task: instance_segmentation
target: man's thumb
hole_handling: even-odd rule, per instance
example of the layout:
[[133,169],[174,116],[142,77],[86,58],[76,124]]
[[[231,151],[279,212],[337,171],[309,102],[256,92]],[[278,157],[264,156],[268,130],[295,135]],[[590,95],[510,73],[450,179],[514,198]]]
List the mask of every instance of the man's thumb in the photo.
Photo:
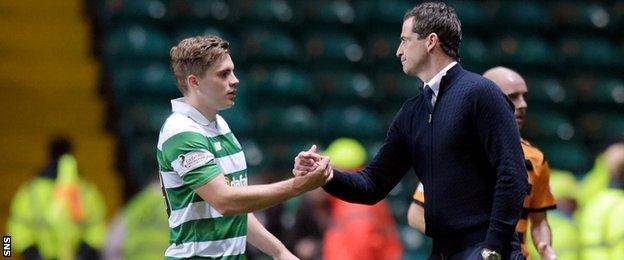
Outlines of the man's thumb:
[[317,147],[314,143],[309,150],[308,151],[308,152],[315,153],[317,152]]

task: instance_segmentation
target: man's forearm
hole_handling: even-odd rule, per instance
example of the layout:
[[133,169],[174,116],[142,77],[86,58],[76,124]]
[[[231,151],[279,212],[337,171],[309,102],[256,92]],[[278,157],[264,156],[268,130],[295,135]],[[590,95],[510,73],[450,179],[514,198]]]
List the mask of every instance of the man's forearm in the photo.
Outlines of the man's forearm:
[[301,177],[297,177],[282,181],[270,184],[258,185],[253,185],[241,187],[231,187],[227,184],[223,175],[219,175],[209,182],[202,186],[196,189],[196,192],[206,201],[224,215],[236,215],[260,210],[280,203],[310,189],[310,187],[300,185],[301,178],[306,178],[311,176]]
[[288,251],[284,245],[273,235],[267,230],[262,225],[256,218],[253,213],[248,213],[248,234],[247,236],[248,242],[257,248],[264,253],[270,256],[275,259],[281,254]]
[[546,212],[538,212],[534,213],[530,213],[529,218],[531,225],[531,234],[535,247],[538,251],[541,256],[546,259],[552,259],[546,254],[554,254],[554,251],[552,249],[552,235],[551,230],[546,217]]
[[378,197],[384,197],[378,195],[371,180],[367,178],[361,173],[345,173],[338,170],[334,170],[334,176],[332,180],[322,187],[323,189],[333,196],[346,201],[354,203],[369,204],[373,204],[379,201]]

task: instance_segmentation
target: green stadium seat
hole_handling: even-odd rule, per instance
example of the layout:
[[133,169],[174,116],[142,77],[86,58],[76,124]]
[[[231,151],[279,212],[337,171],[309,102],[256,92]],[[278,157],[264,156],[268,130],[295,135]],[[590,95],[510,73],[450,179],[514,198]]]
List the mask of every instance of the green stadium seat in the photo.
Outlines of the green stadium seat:
[[142,20],[159,20],[168,19],[170,14],[171,9],[168,0],[138,0],[126,1],[105,0],[101,1],[98,1],[98,14],[103,21],[108,24],[114,20],[124,20],[128,21],[133,20],[133,21]]
[[562,141],[575,140],[579,137],[577,132],[572,122],[566,115],[547,109],[529,108],[524,124],[523,131],[531,140],[548,138],[552,140],[564,140]]
[[557,106],[567,108],[571,107],[575,101],[573,93],[564,88],[561,82],[557,77],[542,75],[540,76],[524,77],[528,86],[528,90],[527,101],[529,105],[529,112],[533,104],[537,104],[539,106],[549,106],[553,107]]
[[219,115],[220,115],[224,118],[231,130],[235,135],[239,135],[246,136],[251,132],[251,128],[253,116],[242,106],[235,105],[234,107],[225,110],[219,111]]
[[538,65],[543,65],[543,66],[551,64],[555,62],[557,57],[554,54],[554,52],[548,42],[536,36],[523,37],[509,35],[501,38],[498,42],[497,51],[501,59],[505,63],[524,65],[529,65],[533,66]]
[[355,102],[360,101],[365,102],[369,102],[376,98],[376,92],[373,83],[364,73],[341,71],[316,72],[318,73],[315,77],[317,81],[315,85],[323,91],[323,101],[325,104],[337,102],[343,103],[348,102]]
[[242,147],[245,154],[246,161],[248,168],[247,175],[252,177],[258,174],[267,164],[270,159],[268,153],[264,147],[255,141],[238,134],[234,133],[239,141]]
[[553,4],[551,10],[552,14],[560,27],[566,27],[578,29],[603,29],[611,26],[615,24],[613,19],[610,18],[609,9],[605,4],[598,1],[594,1],[590,3],[582,1],[558,1]]
[[618,51],[614,44],[605,38],[595,37],[590,38],[570,38],[562,41],[561,48],[562,55],[566,58],[567,63],[580,67],[595,66],[614,66],[619,62],[618,57]]
[[168,64],[156,62],[144,64],[122,64],[112,70],[111,77],[115,104],[122,105],[133,99],[144,97],[150,97],[173,98],[180,95],[175,81],[171,73],[171,70]]
[[590,155],[586,147],[582,143],[570,142],[542,142],[537,145],[543,152],[550,165],[551,168],[573,171],[575,173],[583,173],[587,171],[591,165],[590,160]]
[[243,21],[264,22],[290,23],[295,21],[296,13],[288,1],[258,0],[253,1],[247,0],[238,0],[233,2],[233,10],[235,10],[235,15],[239,16]]
[[352,24],[356,19],[356,13],[353,5],[348,1],[316,0],[318,1],[300,1],[298,4],[298,11],[302,13],[305,24],[310,22],[328,24]]
[[152,180],[157,178],[158,174],[158,165],[156,157],[157,137],[155,136],[150,136],[146,137],[141,137],[133,139],[127,146],[127,152],[126,159],[128,163],[130,179],[134,184],[141,187],[148,184]]
[[382,139],[384,131],[381,126],[381,122],[382,122],[376,112],[369,108],[353,105],[355,106],[341,107],[334,106],[324,108],[321,114],[321,123],[323,130],[327,138],[348,137],[354,137],[358,139],[375,138]]
[[455,10],[462,24],[462,29],[468,29],[477,30],[483,26],[490,24],[492,18],[490,14],[487,9],[483,8],[483,4],[476,1],[455,0],[447,2],[448,5],[452,6]]
[[171,113],[170,103],[166,101],[159,102],[149,101],[142,101],[126,106],[119,123],[119,130],[122,135],[126,137],[130,137],[140,135],[144,136],[157,135],[166,119]]
[[515,0],[504,3],[502,7],[497,9],[499,10],[497,15],[498,19],[510,24],[516,27],[524,29],[533,28],[538,28],[543,29],[552,27],[553,20],[547,6],[543,2],[535,1],[519,1]]
[[250,73],[251,77],[250,79],[257,90],[256,95],[270,100],[277,101],[272,103],[289,103],[303,101],[310,101],[316,98],[316,91],[310,75],[302,70],[284,66],[274,68],[266,67],[256,67],[251,69]]
[[257,129],[260,134],[267,135],[285,135],[308,136],[318,133],[317,125],[318,126],[315,114],[307,107],[299,105],[294,105],[290,106],[269,106],[257,108],[257,113],[255,113]]
[[370,59],[373,64],[377,64],[378,62],[389,63],[394,63],[400,66],[400,61],[396,56],[396,52],[400,42],[398,34],[393,34],[386,32],[377,32],[372,34],[368,37],[367,44],[367,58]]
[[579,96],[579,101],[586,103],[590,103],[604,105],[622,106],[624,103],[624,83],[619,77],[613,77],[606,76],[602,77],[580,77],[573,80],[573,84]]
[[373,5],[370,16],[373,22],[378,22],[394,24],[398,24],[402,22],[404,14],[409,10],[415,6],[415,4],[409,1],[405,0],[372,0],[374,4]]
[[460,55],[462,59],[462,63],[464,67],[470,68],[474,71],[483,71],[490,68],[491,60],[492,58],[490,52],[489,47],[482,39],[475,37],[465,36],[462,40],[460,47]]
[[331,32],[321,31],[309,32],[305,37],[304,44],[307,54],[308,59],[314,61],[329,64],[337,61],[350,62],[359,62],[363,57],[363,49],[354,37],[348,33],[344,33],[335,31]]
[[401,72],[381,71],[375,72],[375,84],[382,94],[383,94],[384,100],[398,102],[402,103],[408,99],[421,93],[421,89],[423,84],[418,78],[410,77]]
[[256,28],[242,34],[244,38],[243,40],[244,46],[242,46],[245,58],[260,59],[270,61],[283,61],[296,60],[299,56],[299,46],[285,31],[265,29],[266,28]]
[[604,112],[595,111],[595,109],[587,109],[592,112],[583,113],[579,116],[578,121],[579,126],[584,130],[588,139],[593,142],[604,142],[618,139],[619,138],[624,138],[624,116],[620,113],[614,111]]
[[289,138],[272,138],[266,141],[266,143],[262,146],[267,147],[267,154],[268,164],[277,167],[282,167],[292,169],[293,161],[299,152],[308,150],[313,144],[319,145],[319,142],[311,139],[304,139],[302,140],[299,136],[295,139]]
[[176,2],[175,9],[176,17],[177,19],[206,20],[218,21],[227,20],[232,14],[233,11],[230,1],[226,1],[202,0],[181,0]]
[[114,28],[108,33],[105,45],[105,50],[106,58],[113,60],[125,60],[148,59],[168,59],[171,45],[169,37],[160,28],[148,25],[134,24],[129,24]]

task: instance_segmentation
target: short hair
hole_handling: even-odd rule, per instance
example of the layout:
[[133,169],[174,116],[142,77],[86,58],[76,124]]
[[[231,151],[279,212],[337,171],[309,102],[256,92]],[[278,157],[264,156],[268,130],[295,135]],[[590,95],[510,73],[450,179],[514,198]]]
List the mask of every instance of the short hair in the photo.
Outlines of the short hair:
[[229,52],[229,43],[218,36],[209,35],[211,36],[200,36],[183,39],[178,45],[171,48],[170,53],[172,71],[178,87],[182,94],[186,94],[188,87],[186,83],[186,78],[191,74],[202,77],[207,70],[219,59],[225,54]]
[[462,38],[461,27],[461,23],[457,16],[454,8],[443,3],[439,2],[426,2],[418,5],[406,12],[403,22],[404,21],[414,16],[414,24],[411,32],[417,33],[420,40],[432,33],[436,33],[440,41],[440,46],[446,54],[456,60],[460,59],[459,48]]

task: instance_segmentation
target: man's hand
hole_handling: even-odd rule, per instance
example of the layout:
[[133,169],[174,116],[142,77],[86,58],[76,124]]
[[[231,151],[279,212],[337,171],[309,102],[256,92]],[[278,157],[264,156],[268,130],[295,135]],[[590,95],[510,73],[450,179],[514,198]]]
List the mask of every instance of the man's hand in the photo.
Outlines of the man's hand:
[[317,149],[316,145],[312,145],[308,151],[302,151],[295,157],[294,162],[294,166],[292,171],[295,176],[301,176],[306,174],[312,171],[316,168],[317,163],[321,160],[322,156],[317,153]]
[[551,246],[544,242],[540,242],[538,246],[538,251],[542,259],[549,260],[553,260],[558,259],[554,250]]
[[302,175],[295,176],[294,181],[294,190],[299,194],[306,192],[319,187],[323,185],[329,181],[333,176],[333,170],[329,164],[329,157],[320,156],[320,161],[313,163],[315,165],[311,171]]

